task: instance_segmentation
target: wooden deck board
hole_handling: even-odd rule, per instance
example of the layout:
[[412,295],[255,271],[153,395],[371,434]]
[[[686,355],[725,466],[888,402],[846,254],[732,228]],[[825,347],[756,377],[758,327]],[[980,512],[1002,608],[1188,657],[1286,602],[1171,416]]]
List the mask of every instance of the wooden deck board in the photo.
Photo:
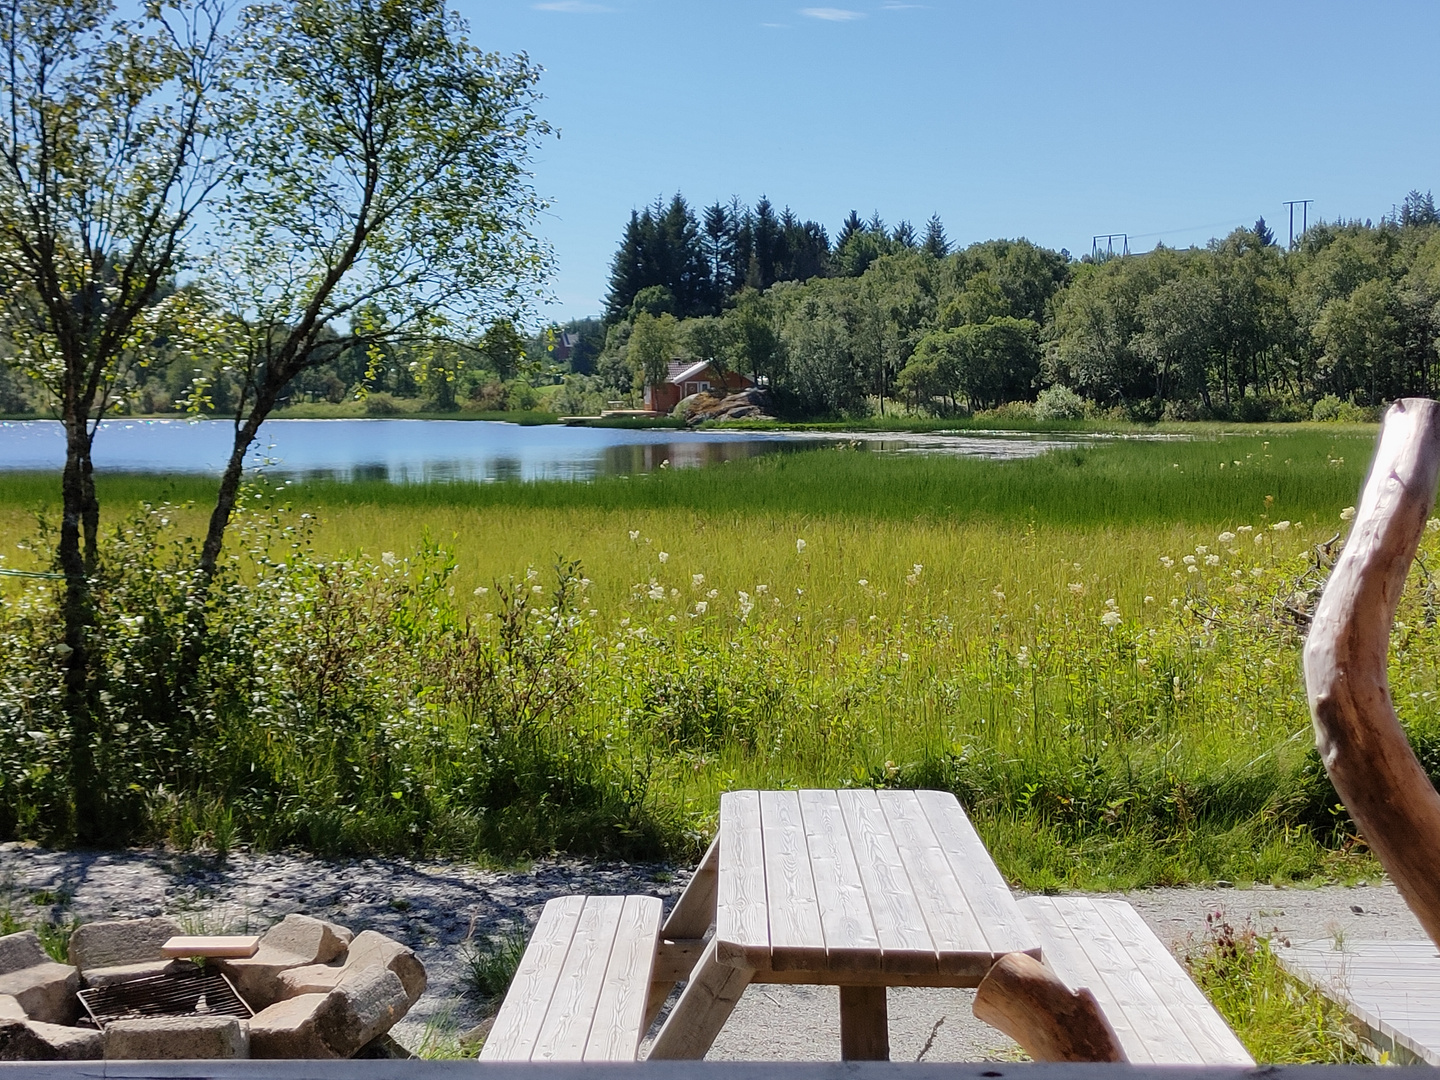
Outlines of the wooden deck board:
[[1388,1052],[1393,1063],[1440,1065],[1440,952],[1430,940],[1357,942],[1345,941],[1338,951],[1332,939],[1275,946],[1274,953],[1283,968],[1342,1005],[1357,1022],[1372,1054]]

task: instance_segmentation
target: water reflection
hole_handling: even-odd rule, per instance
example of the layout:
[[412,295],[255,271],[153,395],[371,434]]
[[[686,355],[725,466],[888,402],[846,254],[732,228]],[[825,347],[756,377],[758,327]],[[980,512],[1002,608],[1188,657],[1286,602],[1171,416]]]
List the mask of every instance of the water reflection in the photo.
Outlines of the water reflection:
[[[633,475],[662,468],[694,468],[766,454],[842,446],[868,452],[946,454],[992,458],[1031,457],[1056,448],[1080,445],[1093,437],[1012,432],[878,435],[790,432],[641,430],[521,426],[480,421],[348,420],[337,421],[275,420],[261,429],[265,442],[251,456],[250,465],[297,479],[376,480],[401,483],[431,481],[587,480],[601,475]],[[96,469],[115,472],[219,474],[228,457],[233,427],[220,421],[118,420],[103,423],[95,448]],[[64,460],[63,428],[54,421],[0,422],[0,470],[59,470]]]

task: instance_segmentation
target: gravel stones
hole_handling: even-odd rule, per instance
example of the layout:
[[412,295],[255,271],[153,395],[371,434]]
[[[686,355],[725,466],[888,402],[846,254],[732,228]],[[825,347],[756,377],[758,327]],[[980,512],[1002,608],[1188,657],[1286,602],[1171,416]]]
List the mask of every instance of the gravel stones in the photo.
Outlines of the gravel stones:
[[229,1016],[186,1016],[182,1017],[154,1017],[111,1021],[105,1028],[103,1037],[104,1055],[107,1060],[156,1060],[241,1059],[250,1057],[250,1034],[247,1022]]

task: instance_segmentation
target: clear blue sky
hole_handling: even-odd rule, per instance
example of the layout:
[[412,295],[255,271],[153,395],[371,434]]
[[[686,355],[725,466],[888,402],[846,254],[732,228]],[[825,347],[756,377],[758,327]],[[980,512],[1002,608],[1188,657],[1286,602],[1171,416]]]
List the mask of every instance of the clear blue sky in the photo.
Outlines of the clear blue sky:
[[535,161],[536,187],[554,203],[540,228],[557,252],[556,301],[543,316],[561,320],[600,312],[612,255],[630,210],[679,190],[697,207],[735,195],[752,204],[762,194],[835,232],[850,208],[920,225],[939,212],[952,242],[1018,236],[1083,255],[1095,233],[1129,232],[1133,250],[1199,244],[1263,214],[1284,242],[1289,224],[1283,200],[1312,198],[1311,218],[1381,217],[1412,188],[1440,190],[1440,20],[1432,3],[1190,3],[832,1],[834,7],[768,0],[452,0],[481,48],[526,53],[544,68],[542,114],[561,130]]

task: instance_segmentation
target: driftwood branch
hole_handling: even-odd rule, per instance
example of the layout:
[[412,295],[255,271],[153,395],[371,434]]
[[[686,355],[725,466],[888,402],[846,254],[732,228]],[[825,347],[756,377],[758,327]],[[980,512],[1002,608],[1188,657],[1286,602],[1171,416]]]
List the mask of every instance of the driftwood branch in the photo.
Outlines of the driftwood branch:
[[1010,1036],[1037,1062],[1125,1062],[1127,1058],[1114,1031],[1089,989],[1072,990],[1053,972],[1028,954],[1010,953],[995,963],[977,990],[972,1010],[977,1018]]
[[1370,846],[1433,941],[1440,946],[1440,798],[1409,745],[1392,704],[1387,677],[1388,638],[1405,580],[1433,506],[1440,467],[1440,403],[1425,398],[1396,401],[1386,415],[1375,457],[1360,497],[1351,533],[1317,607],[1304,652],[1305,678],[1319,752],[1334,786]]

